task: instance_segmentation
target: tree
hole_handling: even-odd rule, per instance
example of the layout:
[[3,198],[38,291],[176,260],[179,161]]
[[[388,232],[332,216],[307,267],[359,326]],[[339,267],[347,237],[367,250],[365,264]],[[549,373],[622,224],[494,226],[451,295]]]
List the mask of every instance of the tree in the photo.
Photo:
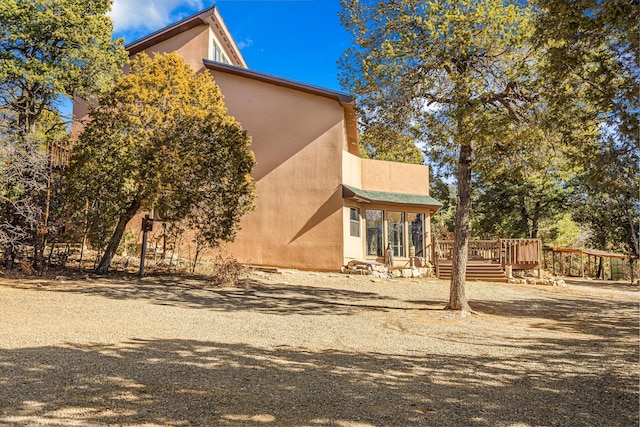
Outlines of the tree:
[[536,38],[539,48],[546,54],[542,73],[547,82],[549,105],[560,112],[567,98],[575,98],[583,105],[588,105],[596,112],[599,132],[595,144],[576,150],[570,160],[583,168],[575,181],[579,191],[574,200],[574,214],[591,227],[594,243],[602,248],[619,250],[626,245],[632,253],[639,253],[640,191],[639,187],[640,173],[639,113],[640,109],[640,68],[637,63],[640,50],[640,6],[637,0],[613,0],[596,2],[588,0],[536,0],[539,11]]
[[411,136],[400,132],[394,128],[377,124],[374,124],[370,126],[366,126],[364,131],[361,135],[360,149],[361,157],[366,158],[416,164],[422,164],[424,161],[421,151],[415,143],[415,139]]
[[[489,161],[478,164],[476,177],[477,187],[474,193],[473,228],[474,235],[481,238],[537,238],[541,222],[550,221],[559,216],[568,205],[568,200],[573,191],[572,179],[581,169],[568,160],[573,154],[575,145],[592,147],[597,136],[597,124],[592,119],[583,121],[579,125],[568,120],[566,124],[559,121],[557,113],[551,113],[543,94],[538,94],[538,102],[531,105],[527,115],[522,117],[521,122],[509,132],[497,137],[492,145],[481,147],[488,152],[480,155]],[[588,112],[582,111],[582,118],[586,117]],[[571,112],[580,111],[576,106]]]
[[42,113],[53,108],[62,96],[87,95],[110,87],[119,75],[121,67],[126,60],[122,39],[112,40],[112,22],[106,14],[111,8],[111,0],[80,1],[76,0],[3,0],[0,5],[0,107],[16,112],[16,125],[22,134],[31,132]]
[[[67,139],[66,124],[57,108],[62,98],[97,92],[109,87],[114,83],[127,57],[121,40],[112,40],[112,22],[106,14],[110,9],[111,0],[101,0],[86,2],[75,0],[3,0],[0,4],[0,119],[3,130],[3,166],[13,171],[28,170],[28,165],[41,165],[41,159],[45,159],[44,168],[33,169],[33,173],[20,173],[4,183],[5,194],[11,194],[11,203],[4,203],[3,226],[20,233],[23,242],[30,233],[34,252],[34,265],[41,269],[46,242],[55,232],[51,222],[53,206],[59,205],[59,199],[53,200],[59,179],[55,176],[53,168],[60,142]],[[30,206],[29,215],[13,215],[14,206]],[[25,180],[30,192],[14,191],[22,185],[17,179]],[[17,162],[9,166],[6,161]],[[16,212],[27,213],[21,209]]]
[[534,94],[528,91],[535,78],[531,73],[532,57],[529,42],[533,29],[531,20],[532,14],[525,2],[497,0],[463,0],[459,1],[413,0],[382,1],[366,0],[342,0],[342,22],[354,38],[354,46],[347,51],[341,61],[342,86],[360,95],[362,110],[372,122],[391,123],[398,129],[418,129],[431,146],[440,148],[441,153],[458,151],[456,227],[455,231],[454,260],[448,309],[470,311],[465,292],[465,275],[469,234],[472,162],[475,148],[492,143],[494,137],[506,131],[509,125],[517,121]]
[[455,208],[456,200],[455,187],[441,178],[438,174],[433,174],[433,168],[430,168],[430,195],[443,204],[443,205],[433,217],[431,221],[431,226],[432,236],[437,239],[444,240],[451,240],[455,227]]
[[47,165],[46,152],[41,149],[42,143],[35,133],[26,137],[19,135],[12,127],[0,126],[0,244],[5,250],[5,265],[11,268],[18,249],[26,243],[43,220],[44,211],[42,207],[41,198],[45,195],[47,180]]
[[210,75],[203,73],[198,75],[175,53],[154,56],[153,60],[144,54],[137,55],[132,61],[129,73],[121,77],[116,87],[99,98],[99,105],[91,110],[89,122],[75,147],[68,175],[70,188],[82,203],[90,202],[90,229],[102,229],[102,236],[112,233],[96,272],[103,274],[107,272],[127,224],[139,210],[154,208],[163,213],[163,220],[179,220],[187,218],[212,245],[233,239],[240,216],[253,207],[254,184],[249,175],[254,163],[253,155],[248,149],[250,140],[237,122],[227,114],[220,91]]
[[605,163],[593,167],[598,169],[598,181],[594,183],[592,170],[586,170],[576,177],[576,185],[578,189],[573,199],[572,210],[576,219],[582,223],[588,225],[591,232],[591,244],[596,248],[615,251],[626,252],[633,256],[638,256],[640,252],[640,149],[634,150],[623,156],[613,154],[610,146],[605,145],[604,151],[596,157]]
[[546,56],[541,69],[548,83],[547,90],[551,101],[562,106],[567,105],[563,98],[578,90],[582,91],[580,101],[590,103],[596,107],[601,121],[608,121],[609,128],[615,128],[621,140],[632,145],[638,141],[638,116],[640,81],[640,69],[637,64],[640,45],[640,5],[637,0],[610,0],[606,1],[580,0],[536,0],[538,9],[536,38],[538,47]]

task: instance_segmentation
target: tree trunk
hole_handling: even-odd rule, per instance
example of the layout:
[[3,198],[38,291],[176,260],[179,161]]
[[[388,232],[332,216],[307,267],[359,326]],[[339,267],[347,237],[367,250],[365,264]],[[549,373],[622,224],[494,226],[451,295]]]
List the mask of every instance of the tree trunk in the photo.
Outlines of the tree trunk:
[[640,256],[640,243],[637,236],[635,229],[632,213],[627,208],[626,213],[627,218],[630,228],[630,229],[633,245],[634,250],[635,248],[636,256]]
[[120,218],[119,221],[111,238],[104,254],[99,264],[96,268],[96,274],[105,274],[107,273],[125,230],[127,223],[134,217],[141,205],[140,200],[134,200],[129,206]]
[[531,216],[531,221],[532,221],[530,237],[535,239],[538,235],[539,227],[539,221],[541,208],[541,204],[538,200],[535,205],[535,207]]
[[538,217],[536,217],[532,219],[532,227],[530,235],[531,238],[536,239],[538,235],[539,227],[539,221]]
[[450,291],[450,299],[446,309],[455,310],[459,310],[463,312],[470,312],[471,310],[467,302],[465,290],[466,268],[468,256],[469,230],[471,203],[471,189],[472,185],[471,174],[471,170],[473,149],[471,145],[462,145],[460,148],[460,153],[458,169],[458,191],[455,226],[453,258],[452,273]]

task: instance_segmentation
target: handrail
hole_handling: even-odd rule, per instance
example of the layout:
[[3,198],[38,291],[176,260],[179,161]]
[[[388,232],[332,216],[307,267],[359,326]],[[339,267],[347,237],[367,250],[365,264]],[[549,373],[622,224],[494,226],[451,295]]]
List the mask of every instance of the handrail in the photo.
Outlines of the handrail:
[[[500,263],[503,268],[507,265],[518,266],[529,266],[536,267],[541,265],[541,257],[542,245],[540,239],[509,239],[489,240],[473,240],[469,241],[468,251],[468,259]],[[452,260],[454,243],[452,240],[446,240],[438,241],[437,238],[434,243],[435,260],[437,264],[441,260]]]

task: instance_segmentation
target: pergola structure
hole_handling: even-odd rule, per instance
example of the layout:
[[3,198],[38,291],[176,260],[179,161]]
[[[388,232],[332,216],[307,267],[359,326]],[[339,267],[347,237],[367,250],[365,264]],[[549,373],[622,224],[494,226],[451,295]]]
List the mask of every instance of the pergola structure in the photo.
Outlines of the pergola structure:
[[[579,264],[579,272],[578,276],[585,277],[605,278],[605,273],[603,267],[604,263],[604,259],[609,259],[609,263],[611,271],[612,280],[616,275],[613,270],[614,264],[613,260],[637,260],[637,257],[631,257],[628,255],[590,249],[560,248],[554,248],[552,251],[552,266],[553,274],[556,275],[556,264],[558,264],[560,274],[565,274],[567,266],[565,262],[566,255],[568,255],[568,276],[572,275],[574,256],[577,256]],[[630,263],[631,273],[631,281],[634,282],[634,266],[635,262]],[[585,254],[586,256],[586,270],[585,267]],[[592,270],[596,268],[595,274]]]

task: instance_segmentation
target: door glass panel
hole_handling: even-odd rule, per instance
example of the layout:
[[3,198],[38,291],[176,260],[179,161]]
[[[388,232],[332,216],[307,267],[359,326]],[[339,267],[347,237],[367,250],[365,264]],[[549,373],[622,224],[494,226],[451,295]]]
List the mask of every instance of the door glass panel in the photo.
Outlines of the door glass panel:
[[408,213],[409,233],[409,247],[413,246],[415,249],[415,257],[424,257],[424,214],[420,213]]
[[382,210],[365,210],[366,219],[366,252],[368,256],[382,256],[383,252],[383,214]]
[[404,212],[396,212],[388,211],[388,242],[393,252],[393,255],[399,257],[405,257],[404,223]]

